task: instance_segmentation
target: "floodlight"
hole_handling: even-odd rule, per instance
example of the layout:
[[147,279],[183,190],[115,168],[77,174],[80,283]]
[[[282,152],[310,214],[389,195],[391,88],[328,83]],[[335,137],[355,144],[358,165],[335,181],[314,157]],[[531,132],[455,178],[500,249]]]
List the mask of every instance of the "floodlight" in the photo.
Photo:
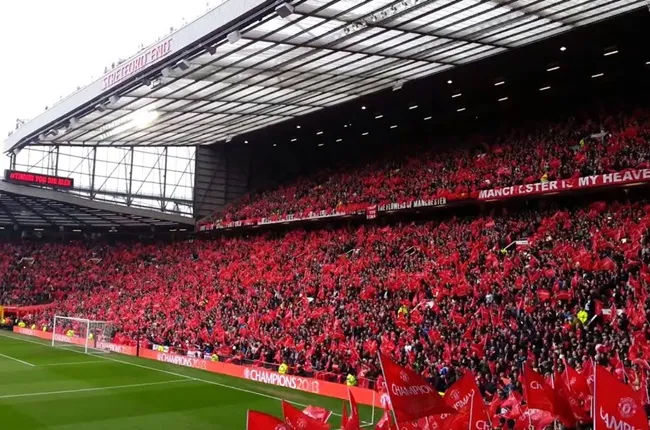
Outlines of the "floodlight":
[[294,13],[295,9],[292,5],[286,2],[283,2],[276,6],[275,11],[278,15],[279,16],[284,19]]
[[189,69],[190,68],[190,64],[187,60],[183,59],[184,60],[180,60],[176,65],[180,70],[185,71]]
[[234,31],[228,34],[227,38],[229,42],[229,43],[234,44],[241,40],[241,33],[237,30]]

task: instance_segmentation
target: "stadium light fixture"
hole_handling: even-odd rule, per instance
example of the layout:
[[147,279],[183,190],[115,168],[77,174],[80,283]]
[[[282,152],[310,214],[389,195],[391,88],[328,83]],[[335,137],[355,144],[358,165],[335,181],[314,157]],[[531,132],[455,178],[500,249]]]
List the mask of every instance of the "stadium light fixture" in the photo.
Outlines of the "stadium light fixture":
[[248,144],[249,143],[247,139],[246,141],[245,139],[244,144]]
[[449,84],[453,84],[453,82],[451,79],[446,82]]
[[548,67],[547,72],[557,71],[556,70],[560,69],[560,66],[554,66],[549,68]]
[[336,140],[337,144],[339,142],[342,142],[343,139],[340,138]]
[[452,95],[452,98],[457,98],[462,96],[462,93],[459,93]]
[[414,106],[410,106],[409,109],[409,110],[413,110],[418,108],[418,105],[412,105]]
[[508,97],[503,97],[497,100],[500,102],[508,100]]
[[384,117],[382,116],[384,115],[380,114],[376,116],[375,115],[375,119],[380,119]]
[[298,129],[301,129],[301,126],[300,125],[296,125],[297,130]]
[[42,231],[45,229],[41,228],[35,228],[32,230],[37,231]]
[[276,145],[274,142],[273,147],[277,147],[277,143]]
[[116,95],[112,95],[111,97],[110,95],[109,102],[111,104],[116,104],[120,99],[120,97]]
[[466,110],[466,108],[462,107],[464,108],[461,108],[457,109],[457,112],[462,112]]
[[565,51],[568,49],[564,46],[561,46],[560,49],[560,51],[564,52]]
[[393,85],[392,89],[393,91],[397,91],[402,89],[404,81],[398,81]]
[[72,231],[78,233],[83,231],[79,229],[73,229]]
[[211,55],[215,55],[217,51],[217,45],[215,44],[213,45],[212,45],[207,48],[207,52]]
[[547,86],[540,88],[539,91],[545,91],[551,88],[551,86]]
[[323,131],[319,131],[315,134],[318,135],[322,135],[323,133]]
[[427,121],[432,119],[432,117],[430,116],[428,116],[424,118],[424,121]]
[[318,147],[323,147],[324,145],[324,143],[320,143],[319,142]]
[[617,49],[613,48],[609,48],[604,54],[605,57],[617,54],[619,51]]
[[495,82],[494,86],[500,86],[505,84],[505,81],[497,81],[499,82]]
[[366,106],[365,105],[361,107],[362,110],[366,110]]
[[598,78],[604,76],[604,73],[600,72],[602,73],[598,73],[591,76],[591,78]]
[[176,67],[178,67],[181,71],[185,71],[189,69],[191,65],[187,60],[183,59],[184,60],[181,60],[176,63]]
[[362,133],[362,136],[366,136],[369,135],[369,132],[366,132]]
[[188,230],[186,228],[182,228],[178,230],[181,232],[184,232]]
[[293,138],[292,137],[291,142],[296,142],[297,140],[297,138]]
[[391,125],[390,128],[393,129],[397,128],[399,126],[395,125]]
[[237,30],[235,30],[227,35],[227,39],[230,44],[234,44],[240,41],[242,36],[241,37],[241,33]]
[[644,64],[649,65],[650,65],[650,61],[648,61]]
[[288,17],[292,14],[293,14],[295,10],[294,6],[288,3],[284,2],[282,2],[275,8],[275,12],[283,19]]
[[106,107],[102,104],[101,103],[96,105],[96,110],[101,113],[105,112],[106,111]]

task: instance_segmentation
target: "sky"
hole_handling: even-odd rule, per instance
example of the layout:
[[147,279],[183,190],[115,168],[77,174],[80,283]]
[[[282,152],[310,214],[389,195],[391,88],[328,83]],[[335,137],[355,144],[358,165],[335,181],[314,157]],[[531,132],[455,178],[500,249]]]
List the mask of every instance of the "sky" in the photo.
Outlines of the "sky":
[[[184,22],[190,22],[224,0],[112,0],[108,3],[89,0],[0,0],[0,56],[2,63],[0,70],[0,142],[4,141],[9,131],[14,129],[17,118],[24,120],[37,116],[47,106],[51,106],[76,90],[77,86],[83,86],[103,75],[105,67],[121,58],[127,58],[135,54],[141,44],[148,45],[169,33],[171,27],[180,28]],[[5,156],[0,156],[0,168],[4,168]]]

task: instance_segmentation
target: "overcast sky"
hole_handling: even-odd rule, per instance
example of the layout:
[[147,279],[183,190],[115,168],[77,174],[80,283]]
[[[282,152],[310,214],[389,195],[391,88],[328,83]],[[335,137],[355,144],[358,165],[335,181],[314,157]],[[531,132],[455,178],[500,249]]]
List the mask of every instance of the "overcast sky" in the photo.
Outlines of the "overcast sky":
[[136,53],[140,44],[148,45],[168,33],[172,26],[176,28],[182,26],[183,20],[190,21],[208,11],[208,5],[215,6],[223,0],[112,0],[106,3],[90,0],[0,0],[0,56],[2,63],[0,70],[0,142],[4,141],[8,131],[14,128],[16,119],[30,119],[72,92],[91,81],[91,77],[98,78],[104,73],[104,67],[121,58],[127,58]]

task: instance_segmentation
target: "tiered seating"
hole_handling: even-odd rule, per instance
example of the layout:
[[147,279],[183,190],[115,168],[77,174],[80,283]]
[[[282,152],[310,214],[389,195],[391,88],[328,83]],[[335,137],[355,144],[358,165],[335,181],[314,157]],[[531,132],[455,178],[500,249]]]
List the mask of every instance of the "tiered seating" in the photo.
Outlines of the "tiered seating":
[[[650,278],[650,206],[647,202],[622,204],[598,202],[588,207],[495,214],[491,216],[382,227],[293,232],[241,238],[224,238],[194,243],[101,245],[90,249],[85,245],[2,245],[0,298],[34,304],[46,291],[59,303],[55,312],[112,321],[122,329],[116,340],[127,343],[135,338],[139,320],[149,341],[179,350],[196,349],[214,351],[230,361],[287,362],[294,372],[317,373],[320,377],[339,378],[353,372],[362,380],[379,376],[375,354],[379,350],[424,373],[441,391],[453,381],[459,368],[471,368],[479,375],[481,388],[487,392],[517,386],[521,361],[529,359],[546,372],[565,358],[578,367],[590,356],[605,364],[619,354],[629,372],[638,372],[648,358],[647,289]],[[50,324],[50,313],[27,317],[38,324]],[[32,265],[16,264],[20,257],[28,255],[35,259]],[[503,249],[515,240],[528,237],[528,244]],[[87,260],[90,253],[102,259],[98,264]],[[588,314],[581,322],[577,314],[583,309]]]
[[550,180],[620,171],[629,168],[647,168],[650,164],[650,110],[637,110],[626,114],[585,114],[583,118],[572,118],[560,123],[541,123],[492,136],[473,137],[466,142],[454,142],[449,150],[441,151],[438,141],[434,147],[420,148],[410,156],[399,156],[377,161],[367,166],[320,172],[313,177],[303,178],[274,190],[266,191],[238,200],[221,213],[213,214],[213,220],[252,220],[279,215],[306,213],[320,210],[365,208],[369,205],[431,199],[444,197],[448,200],[467,198],[480,190]]

